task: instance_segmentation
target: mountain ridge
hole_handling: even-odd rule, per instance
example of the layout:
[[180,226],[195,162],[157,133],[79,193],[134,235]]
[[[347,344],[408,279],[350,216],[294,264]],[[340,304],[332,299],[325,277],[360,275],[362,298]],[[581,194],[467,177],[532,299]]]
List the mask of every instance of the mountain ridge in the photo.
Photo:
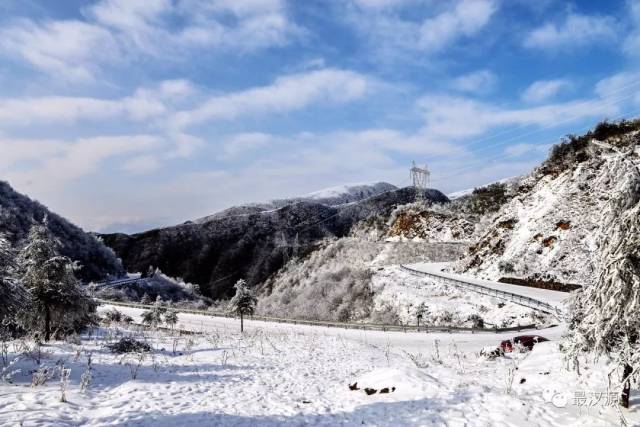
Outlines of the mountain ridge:
[[[300,201],[274,210],[249,213],[241,215],[211,217],[205,222],[191,222],[131,235],[119,234],[102,235],[103,240],[121,257],[128,272],[145,271],[151,266],[158,267],[165,273],[200,285],[204,295],[214,298],[225,298],[231,295],[233,282],[243,277],[251,284],[258,284],[282,267],[293,251],[302,256],[313,250],[322,239],[345,236],[357,222],[382,214],[387,214],[396,206],[414,201],[416,191],[412,188],[403,188],[385,192],[357,201],[335,206],[309,201]],[[445,203],[449,201],[445,195],[437,190],[427,190],[425,196],[428,201]]]
[[49,229],[61,243],[61,254],[79,262],[82,266],[77,272],[78,277],[85,281],[100,280],[110,276],[119,276],[125,273],[122,266],[114,253],[94,235],[83,230],[61,216],[52,212],[44,205],[15,190],[6,181],[0,181],[0,234],[5,236],[14,247],[21,244],[27,236],[30,227],[36,222],[42,222],[46,216]]

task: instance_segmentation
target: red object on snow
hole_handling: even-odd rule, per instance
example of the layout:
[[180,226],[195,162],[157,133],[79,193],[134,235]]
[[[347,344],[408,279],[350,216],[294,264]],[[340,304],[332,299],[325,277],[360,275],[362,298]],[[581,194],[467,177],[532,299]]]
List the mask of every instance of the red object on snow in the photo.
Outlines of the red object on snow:
[[517,336],[510,340],[505,340],[500,343],[500,348],[505,352],[513,352],[513,345],[520,345],[530,351],[536,343],[541,342],[550,341],[542,336],[534,335],[523,335],[521,336]]

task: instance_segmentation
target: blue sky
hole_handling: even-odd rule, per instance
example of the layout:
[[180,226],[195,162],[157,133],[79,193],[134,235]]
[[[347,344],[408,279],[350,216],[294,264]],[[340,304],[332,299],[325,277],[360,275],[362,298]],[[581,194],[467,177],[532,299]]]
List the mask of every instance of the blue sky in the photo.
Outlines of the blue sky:
[[549,146],[568,133],[581,133],[601,119],[640,116],[640,1],[616,1],[432,0],[136,0],[64,1],[4,0],[0,10],[0,178],[89,230],[132,232],[203,216],[235,204],[298,195],[338,184],[380,181],[406,186],[410,162],[427,163],[432,172],[432,186],[447,193],[527,172],[545,157]]

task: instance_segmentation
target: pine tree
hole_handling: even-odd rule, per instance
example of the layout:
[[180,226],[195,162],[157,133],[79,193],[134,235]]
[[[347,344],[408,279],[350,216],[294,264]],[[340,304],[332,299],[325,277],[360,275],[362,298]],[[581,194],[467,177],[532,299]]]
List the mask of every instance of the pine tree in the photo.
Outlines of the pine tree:
[[153,307],[149,310],[142,313],[143,323],[153,327],[156,327],[163,323],[163,317],[167,311],[167,308],[163,306],[162,296],[158,295],[155,302]]
[[620,404],[628,408],[631,382],[638,379],[640,370],[640,172],[637,167],[624,168],[623,160],[611,169],[620,173],[616,179],[619,183],[612,196],[608,210],[604,212],[598,280],[596,284],[580,291],[571,297],[571,317],[569,321],[569,339],[566,344],[567,354],[577,365],[578,357],[586,351],[594,352],[596,356],[605,355],[611,358],[616,363],[621,374],[621,391]]
[[166,313],[164,317],[164,321],[173,331],[173,329],[175,325],[178,321],[178,316],[176,311],[172,309],[169,309]]
[[9,243],[4,237],[0,236],[0,325],[8,324],[13,326],[18,323],[18,313],[20,309],[24,304],[27,295],[24,289],[14,277],[15,267],[15,254]]
[[241,320],[241,332],[243,332],[243,319],[244,315],[253,315],[257,303],[257,299],[253,293],[252,289],[248,287],[246,283],[243,279],[239,279],[234,286],[236,293],[230,301],[229,305],[232,312],[239,315]]
[[141,304],[146,305],[150,304],[151,300],[150,297],[147,292],[145,292],[142,297],[140,301]]
[[96,304],[80,287],[78,282],[74,275],[74,264],[69,258],[58,255],[59,242],[48,231],[46,223],[33,225],[28,236],[28,243],[19,254],[19,266],[21,273],[21,281],[29,291],[30,299],[30,304],[27,322],[29,329],[44,333],[44,340],[49,342],[53,328],[61,335],[80,330],[90,323],[95,321]]

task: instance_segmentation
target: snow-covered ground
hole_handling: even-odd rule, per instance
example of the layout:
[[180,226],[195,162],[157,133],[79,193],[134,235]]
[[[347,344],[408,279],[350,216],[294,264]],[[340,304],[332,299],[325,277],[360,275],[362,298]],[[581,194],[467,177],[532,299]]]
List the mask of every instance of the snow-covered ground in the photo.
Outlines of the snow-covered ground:
[[[577,426],[618,425],[617,410],[601,402],[579,405],[583,391],[589,400],[597,393],[606,393],[606,368],[583,365],[582,376],[566,370],[556,341],[538,344],[531,353],[510,355],[491,361],[477,355],[481,347],[495,344],[508,336],[497,334],[444,334],[371,332],[247,321],[245,334],[238,333],[238,320],[179,314],[180,328],[202,330],[206,334],[173,337],[169,334],[118,331],[136,335],[152,344],[154,353],[144,359],[136,380],[132,379],[129,365],[134,358],[113,355],[104,348],[107,330],[101,329],[78,344],[56,343],[46,347],[43,363],[52,366],[63,362],[71,371],[66,403],[60,403],[60,378],[54,377],[45,385],[31,388],[31,371],[37,367],[32,359],[22,357],[10,368],[23,370],[12,376],[13,382],[0,384],[0,425],[51,426],[75,425],[232,426],[366,425],[475,426]],[[79,390],[80,375],[86,370],[88,353],[92,354],[93,380],[85,393]],[[640,422],[640,412],[633,410],[624,414],[631,426]],[[363,388],[388,389],[396,391],[368,396]],[[556,339],[562,331],[557,328],[538,333]],[[139,319],[140,310],[117,308]],[[350,390],[348,386],[356,382],[359,390]]]
[[486,327],[506,327],[547,323],[555,323],[552,317],[523,306],[485,295],[479,294],[450,285],[435,282],[426,278],[413,275],[403,270],[398,266],[390,266],[375,271],[372,279],[374,295],[374,310],[381,311],[390,309],[397,313],[403,323],[415,324],[418,307],[422,304],[426,311],[423,315],[422,325],[432,325],[459,326],[470,327],[474,325],[468,320],[473,314],[483,319]]

